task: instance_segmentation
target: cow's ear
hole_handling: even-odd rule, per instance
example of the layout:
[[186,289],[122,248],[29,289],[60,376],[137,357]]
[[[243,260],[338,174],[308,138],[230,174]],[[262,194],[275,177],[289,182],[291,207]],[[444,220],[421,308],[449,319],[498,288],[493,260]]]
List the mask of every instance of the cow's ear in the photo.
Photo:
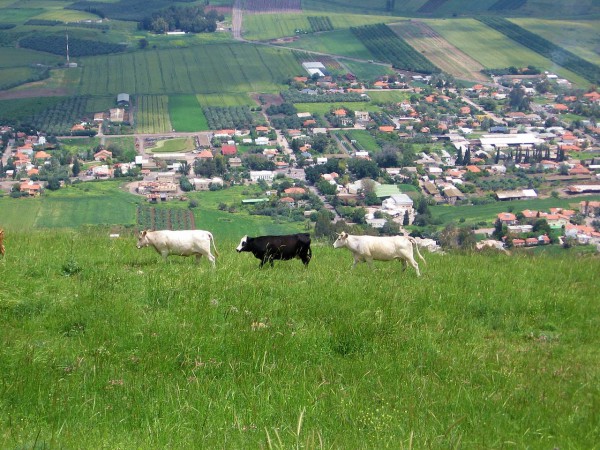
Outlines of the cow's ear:
[[147,232],[147,230],[143,230],[141,233],[142,238],[143,237],[146,236]]

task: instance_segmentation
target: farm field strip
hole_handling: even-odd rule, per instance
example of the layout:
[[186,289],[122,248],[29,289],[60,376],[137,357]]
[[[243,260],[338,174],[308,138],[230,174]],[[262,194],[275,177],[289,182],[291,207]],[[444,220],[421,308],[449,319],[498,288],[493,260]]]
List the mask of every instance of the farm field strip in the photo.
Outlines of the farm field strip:
[[208,123],[196,96],[192,95],[177,95],[170,96],[168,104],[169,108],[169,113],[173,130],[186,132],[208,130]]
[[132,54],[101,56],[83,59],[83,68],[80,89],[83,94],[96,95],[116,94],[120,92],[127,92],[131,94],[170,94],[215,93],[279,92],[285,80],[299,72],[299,66],[289,50],[262,48],[234,43],[199,46],[191,48],[137,52]]
[[480,72],[484,67],[478,62],[451,44],[439,34],[424,23],[415,20],[411,20],[389,25],[390,28],[435,65],[444,71],[458,78],[465,78],[476,81],[486,81],[490,79]]
[[136,97],[137,104],[136,111],[136,133],[147,133],[151,134],[171,131],[172,127],[170,122],[168,110],[168,96],[162,95],[142,95]]
[[197,94],[196,96],[199,102],[202,107],[219,106],[255,106],[256,104],[247,94],[241,93],[219,93],[215,94]]
[[[243,23],[243,37],[250,40],[267,40],[285,37],[295,36],[297,29],[307,31],[311,30],[310,23],[308,17],[315,16],[315,12],[307,11],[302,13],[288,14],[270,14],[250,15],[244,16]],[[331,13],[327,13],[325,17],[328,17],[335,31],[352,27],[380,23],[387,23],[399,20],[390,16],[385,16]],[[300,37],[309,36],[311,33],[307,35],[301,33]],[[324,15],[320,11],[318,15]],[[326,32],[322,34],[330,33]]]
[[[523,67],[530,65],[546,70],[551,70],[577,84],[588,85],[587,81],[581,77],[565,69],[559,67],[537,53],[517,43],[500,33],[486,26],[482,23],[474,19],[450,19],[446,20],[434,19],[423,19],[423,21],[453,45],[480,63],[487,69],[503,68],[512,66]],[[477,35],[477,39],[472,38]]]
[[62,60],[59,56],[27,49],[19,48],[0,47],[0,68],[7,68],[23,66],[29,66],[32,64],[42,63],[41,64],[53,65]]
[[463,11],[467,10],[473,13],[480,13],[488,11],[491,6],[495,4],[497,0],[481,0],[474,2],[471,0],[430,0],[417,11],[420,13],[426,13],[434,16],[439,15],[446,15],[459,14]]
[[306,112],[315,113],[323,115],[334,109],[338,109],[343,107],[352,110],[375,112],[380,112],[381,108],[372,102],[350,102],[346,103],[342,102],[336,103],[294,103],[294,105],[298,110],[298,112]]
[[598,31],[600,28],[600,20],[556,20],[542,19],[520,18],[511,18],[510,21],[525,29],[542,37],[582,57],[595,64],[600,65],[600,55],[599,51],[600,41],[600,36]]
[[396,68],[425,73],[430,73],[439,72],[439,69],[407,43],[407,42],[395,33],[386,24],[371,25],[351,28],[352,33],[364,44],[373,55],[375,59],[392,64]]

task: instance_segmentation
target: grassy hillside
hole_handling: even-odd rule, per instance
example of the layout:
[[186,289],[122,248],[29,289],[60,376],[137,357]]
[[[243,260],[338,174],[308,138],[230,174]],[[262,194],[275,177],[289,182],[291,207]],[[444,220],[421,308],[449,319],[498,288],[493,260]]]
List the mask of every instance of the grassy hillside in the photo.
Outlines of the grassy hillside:
[[350,272],[350,254],[321,243],[315,246],[308,271],[296,260],[259,271],[252,255],[234,253],[235,240],[217,239],[220,256],[214,272],[204,260],[198,267],[189,259],[175,257],[165,265],[151,249],[136,250],[133,236],[110,240],[106,232],[91,231],[12,231],[6,236],[7,256],[0,261],[0,441],[5,448],[368,448],[502,448],[509,443],[518,448],[595,448],[600,437],[597,418],[600,376],[600,310],[596,293],[600,259],[592,257],[512,255],[427,255],[420,279],[411,269],[402,274],[399,264],[377,264],[374,272],[363,265]]

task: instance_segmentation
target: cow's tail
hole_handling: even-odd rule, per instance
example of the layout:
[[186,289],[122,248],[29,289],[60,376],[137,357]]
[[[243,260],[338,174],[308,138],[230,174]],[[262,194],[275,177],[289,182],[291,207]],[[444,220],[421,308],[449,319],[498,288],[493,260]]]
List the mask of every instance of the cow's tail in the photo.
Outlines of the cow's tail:
[[417,254],[422,261],[426,264],[426,261],[422,256],[419,250],[419,246],[417,242],[414,238],[409,236],[408,238],[409,240],[414,246],[416,250]]
[[219,254],[217,250],[214,238],[211,232],[210,234],[209,232],[210,240],[212,243],[216,258],[217,256],[218,258]]

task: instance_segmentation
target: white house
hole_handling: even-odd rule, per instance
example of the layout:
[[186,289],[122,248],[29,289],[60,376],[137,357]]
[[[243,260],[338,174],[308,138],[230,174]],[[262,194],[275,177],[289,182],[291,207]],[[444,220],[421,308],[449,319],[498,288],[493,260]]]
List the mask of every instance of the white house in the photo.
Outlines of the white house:
[[274,178],[274,171],[263,170],[261,171],[250,171],[250,178],[252,182],[258,182],[259,180],[263,180],[271,183]]

